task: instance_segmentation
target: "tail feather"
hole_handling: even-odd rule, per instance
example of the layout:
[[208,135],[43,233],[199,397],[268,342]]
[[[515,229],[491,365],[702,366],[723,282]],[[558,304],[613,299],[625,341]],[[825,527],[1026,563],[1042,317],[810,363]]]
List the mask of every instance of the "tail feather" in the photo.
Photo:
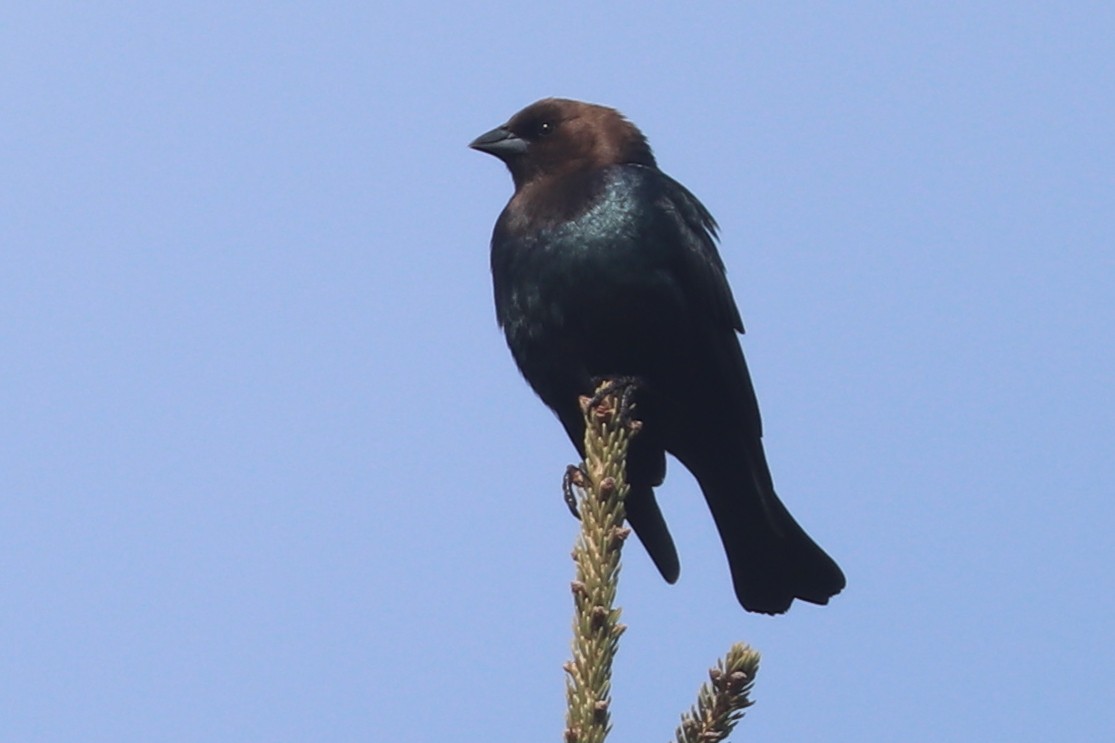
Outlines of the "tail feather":
[[625,500],[626,517],[629,524],[640,540],[664,579],[671,584],[676,582],[680,573],[680,565],[676,549],[651,487],[632,485]]
[[712,459],[709,466],[690,467],[698,479],[711,510],[727,554],[736,595],[741,605],[748,611],[779,615],[787,610],[795,598],[817,604],[825,604],[845,587],[845,578],[837,564],[807,535],[775,494],[760,447],[747,447],[747,455]]

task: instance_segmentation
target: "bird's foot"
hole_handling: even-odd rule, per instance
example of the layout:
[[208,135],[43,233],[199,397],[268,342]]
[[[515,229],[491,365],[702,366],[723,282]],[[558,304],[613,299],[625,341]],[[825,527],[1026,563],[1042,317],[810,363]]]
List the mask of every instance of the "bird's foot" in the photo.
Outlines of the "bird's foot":
[[634,396],[637,389],[645,385],[641,379],[631,376],[622,376],[618,377],[608,377],[594,378],[595,392],[591,398],[583,398],[582,403],[586,409],[595,409],[601,407],[610,398],[615,400],[615,412],[617,419],[625,426],[637,428],[640,424],[633,416],[635,407]]
[[582,465],[568,465],[563,477],[562,486],[564,500],[571,513],[576,519],[580,520],[580,516],[577,504],[577,500],[574,492],[574,488],[583,489],[588,482],[588,476]]

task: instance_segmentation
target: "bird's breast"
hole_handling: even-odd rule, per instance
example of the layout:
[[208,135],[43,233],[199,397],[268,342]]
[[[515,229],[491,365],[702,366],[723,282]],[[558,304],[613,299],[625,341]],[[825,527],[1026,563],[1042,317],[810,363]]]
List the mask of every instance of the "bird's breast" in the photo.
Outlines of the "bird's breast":
[[688,313],[672,264],[675,258],[667,241],[658,233],[652,199],[640,190],[639,184],[616,175],[595,192],[594,198],[562,220],[531,222],[516,211],[522,206],[513,200],[497,225],[492,246],[492,266],[498,317],[517,362],[529,381],[558,378],[565,382],[576,377],[579,388],[586,377],[613,374],[646,375],[664,363],[663,356],[676,353],[679,343],[685,342]]

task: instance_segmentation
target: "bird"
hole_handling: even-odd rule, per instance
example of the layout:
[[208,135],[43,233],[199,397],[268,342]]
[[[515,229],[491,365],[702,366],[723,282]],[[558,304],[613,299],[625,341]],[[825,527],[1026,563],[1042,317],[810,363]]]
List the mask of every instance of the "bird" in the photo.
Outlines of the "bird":
[[475,138],[469,147],[500,159],[509,169],[515,191],[496,221],[489,247],[496,316],[517,367],[535,393],[553,411],[583,458],[584,424],[579,398],[592,394],[600,379],[635,379],[633,397],[641,427],[628,452],[626,518],[664,579],[672,585],[681,574],[677,550],[653,491],[664,482],[668,452],[695,476],[712,515],[726,554],[736,597],[746,611],[768,614],[784,613],[795,599],[822,605],[844,588],[846,579],[836,562],[811,539],[776,495],[762,442],[762,424],[753,382],[738,339],[745,330],[717,248],[719,227],[708,210],[688,189],[659,169],[647,137],[614,108],[569,99],[545,98],[522,109],[505,123]]

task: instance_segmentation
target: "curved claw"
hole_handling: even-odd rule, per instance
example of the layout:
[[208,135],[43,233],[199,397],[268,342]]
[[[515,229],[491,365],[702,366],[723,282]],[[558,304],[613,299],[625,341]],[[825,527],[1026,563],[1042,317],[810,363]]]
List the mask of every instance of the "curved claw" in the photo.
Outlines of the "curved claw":
[[592,397],[588,399],[587,406],[590,409],[601,405],[606,398],[612,397],[616,398],[617,412],[617,417],[624,425],[630,425],[635,422],[633,415],[635,406],[634,397],[636,390],[645,384],[639,378],[630,376],[596,378],[592,380],[597,389]]
[[580,515],[578,510],[576,497],[573,491],[574,487],[583,488],[588,476],[581,465],[568,465],[564,474],[562,482],[563,498],[572,515],[580,521]]

